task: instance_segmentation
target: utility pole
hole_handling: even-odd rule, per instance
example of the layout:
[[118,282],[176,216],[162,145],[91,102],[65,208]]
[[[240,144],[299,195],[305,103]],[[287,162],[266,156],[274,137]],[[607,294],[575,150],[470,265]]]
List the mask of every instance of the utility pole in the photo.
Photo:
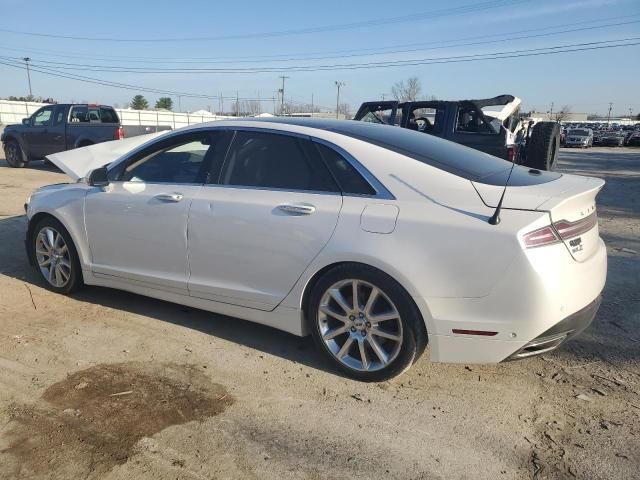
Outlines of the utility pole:
[[311,116],[313,119],[314,107],[314,95],[312,92],[311,101]]
[[387,94],[383,93],[381,95],[383,103],[385,101],[386,95]]
[[632,120],[633,120],[633,110],[630,106],[629,111],[629,119]]
[[608,116],[607,119],[607,129],[609,126],[613,102],[609,102]]
[[181,105],[181,95],[178,95],[178,108],[180,113],[182,112]]
[[26,65],[27,74],[28,78],[29,94],[30,98],[32,98],[33,97],[32,90],[30,75],[30,70],[29,63],[31,60],[31,58],[29,57],[24,57],[23,60],[25,61]]
[[340,92],[340,88],[346,85],[344,82],[339,81],[335,81],[335,85],[337,88],[337,92],[336,111],[336,119],[339,119],[339,106]]
[[222,93],[221,92],[219,98],[220,116],[223,116],[224,114],[224,106]]
[[282,115],[284,112],[284,105],[285,85],[285,79],[291,78],[287,76],[280,76],[279,78],[283,79],[282,80],[282,87],[279,91],[281,94],[281,103],[280,114]]
[[549,120],[552,120],[553,118],[553,114],[554,102],[552,102],[551,105],[549,116]]
[[236,117],[240,116],[239,115],[239,101],[238,90],[236,93]]

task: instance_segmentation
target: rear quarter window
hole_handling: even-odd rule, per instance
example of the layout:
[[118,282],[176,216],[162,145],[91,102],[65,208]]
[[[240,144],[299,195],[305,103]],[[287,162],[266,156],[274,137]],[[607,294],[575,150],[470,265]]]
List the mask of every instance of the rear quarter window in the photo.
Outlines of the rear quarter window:
[[113,109],[101,107],[99,110],[100,115],[100,119],[102,123],[119,123],[119,120],[116,113]]

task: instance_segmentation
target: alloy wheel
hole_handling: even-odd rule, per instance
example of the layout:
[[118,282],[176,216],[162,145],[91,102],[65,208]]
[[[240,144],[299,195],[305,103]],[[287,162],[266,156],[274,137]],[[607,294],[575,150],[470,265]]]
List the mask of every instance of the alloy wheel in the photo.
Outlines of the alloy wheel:
[[375,371],[385,368],[397,357],[402,345],[403,337],[402,322],[397,308],[387,295],[379,288],[368,282],[356,279],[346,279],[332,285],[323,295],[320,302],[317,318],[320,335],[326,347],[341,364],[358,371]]
[[69,249],[63,237],[58,231],[48,226],[41,229],[36,238],[35,246],[36,260],[40,270],[45,279],[54,287],[61,288],[65,286],[71,279],[71,263]]

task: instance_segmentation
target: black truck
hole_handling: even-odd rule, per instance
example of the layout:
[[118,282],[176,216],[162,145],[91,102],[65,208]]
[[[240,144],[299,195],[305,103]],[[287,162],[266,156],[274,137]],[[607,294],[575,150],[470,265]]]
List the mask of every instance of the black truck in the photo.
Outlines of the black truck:
[[6,126],[0,139],[3,143],[6,159],[9,166],[17,168],[27,165],[30,160],[41,159],[50,154],[111,140],[124,138],[124,132],[116,112],[111,106],[87,104],[57,104],[43,106],[29,117],[22,120],[22,124]]
[[361,105],[353,120],[393,125],[440,137],[501,158],[541,170],[552,170],[555,166],[560,145],[560,125],[556,122],[535,122],[522,119],[519,111],[520,99],[511,95],[501,95],[496,97],[485,99],[449,101],[435,100],[400,102],[396,101],[366,102]]

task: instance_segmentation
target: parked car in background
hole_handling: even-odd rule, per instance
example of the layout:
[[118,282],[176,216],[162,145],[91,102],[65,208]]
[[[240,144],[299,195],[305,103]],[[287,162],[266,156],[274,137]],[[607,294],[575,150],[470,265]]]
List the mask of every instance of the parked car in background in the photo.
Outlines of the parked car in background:
[[[402,373],[423,354],[428,341],[433,361],[481,363],[523,358],[552,350],[587,327],[596,314],[607,271],[607,252],[598,230],[595,198],[605,182],[596,178],[532,170],[424,133],[362,122],[279,117],[274,119],[209,122],[142,139],[131,138],[127,154],[115,154],[106,143],[86,148],[92,162],[72,163],[80,152],[62,152],[48,157],[79,182],[42,187],[32,194],[26,207],[28,256],[46,287],[66,295],[86,284],[116,288],[258,322],[299,335],[310,333],[326,360],[359,380],[380,381]],[[508,194],[501,196],[508,178]]]
[[405,102],[391,101],[363,103],[354,117],[356,121],[393,125],[442,138],[510,161],[541,170],[551,170],[555,168],[560,142],[560,124],[556,122],[533,122],[520,117],[520,99],[511,95],[501,95],[493,98],[452,101],[437,100]]
[[23,167],[31,160],[43,158],[50,154],[111,140],[124,138],[124,132],[117,114],[113,107],[104,105],[82,104],[56,104],[42,107],[27,118],[23,119],[22,124],[6,126],[0,139],[3,143],[6,161],[10,167]]
[[608,146],[621,147],[624,145],[625,137],[624,132],[617,130],[608,130],[601,133],[599,144],[602,146]]
[[573,147],[588,148],[592,147],[594,138],[593,131],[587,128],[573,128],[568,130],[565,141],[565,147]]
[[640,130],[636,130],[636,131],[631,132],[631,134],[626,138],[625,143],[627,146],[640,146]]

